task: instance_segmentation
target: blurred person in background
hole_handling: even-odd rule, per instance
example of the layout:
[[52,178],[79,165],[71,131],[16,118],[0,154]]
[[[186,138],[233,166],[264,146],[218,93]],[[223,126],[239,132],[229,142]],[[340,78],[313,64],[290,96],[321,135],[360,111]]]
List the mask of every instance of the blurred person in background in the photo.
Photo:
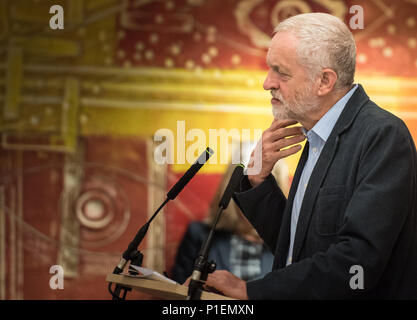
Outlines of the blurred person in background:
[[[227,270],[247,281],[256,279],[264,275],[271,270],[273,261],[273,256],[271,252],[267,247],[233,200],[231,200],[228,206],[223,212],[217,225],[209,255],[209,260],[215,261],[217,266],[216,270]],[[190,223],[180,244],[172,271],[172,279],[182,284],[191,274],[194,268],[194,264],[203,243],[206,239],[215,220],[218,210],[218,205],[235,167],[235,165],[230,165],[224,174],[210,206],[209,213],[206,219],[202,221],[194,221]],[[288,192],[289,187],[288,176],[288,169],[285,162],[281,161],[276,164],[272,173],[277,182],[281,187],[284,192]]]

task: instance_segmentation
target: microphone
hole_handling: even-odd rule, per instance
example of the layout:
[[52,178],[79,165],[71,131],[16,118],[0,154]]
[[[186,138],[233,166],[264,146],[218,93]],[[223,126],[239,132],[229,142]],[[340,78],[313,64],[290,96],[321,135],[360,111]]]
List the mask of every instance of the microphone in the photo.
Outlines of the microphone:
[[[132,264],[140,266],[142,262],[143,255],[137,248],[145,236],[152,221],[168,201],[175,199],[176,197],[207,161],[215,151],[208,147],[206,149],[180,179],[170,190],[167,194],[167,198],[165,200],[146,223],[141,228],[137,233],[134,239],[132,240],[123,254],[118,264],[113,271],[113,274],[120,274],[124,269],[129,260]],[[124,292],[123,300],[125,297],[127,288],[121,287],[117,285],[115,291],[111,291],[111,281],[108,287],[108,289],[114,300],[122,299],[118,296],[123,288]]]
[[244,168],[244,164],[240,164],[235,167],[228,184],[219,203],[219,210],[216,217],[211,230],[208,237],[206,241],[203,245],[200,251],[200,255],[207,257],[210,249],[211,243],[211,239],[214,233],[214,230],[220,218],[222,211],[226,209],[235,191],[239,185],[241,179],[243,175]]
[[219,203],[219,207],[221,207],[224,209],[226,209],[232,197],[234,192],[237,188],[239,185],[244,169],[244,165],[240,164],[234,169],[234,170],[227,186],[221,199]]
[[234,193],[238,186],[243,175],[244,165],[238,164],[234,170],[227,186],[219,203],[219,209],[215,221],[212,226],[209,234],[207,238],[200,249],[199,254],[194,264],[194,270],[191,276],[188,292],[187,300],[199,300],[203,289],[203,285],[207,278],[208,274],[214,272],[216,267],[216,263],[212,261],[208,262],[208,255],[216,226],[224,209],[226,209]]
[[180,179],[171,189],[167,194],[167,198],[171,200],[175,199],[175,198],[182,190],[185,186],[194,176],[199,170],[206,162],[211,156],[214,152],[211,148],[207,147],[206,149],[199,157],[195,162],[186,172]]

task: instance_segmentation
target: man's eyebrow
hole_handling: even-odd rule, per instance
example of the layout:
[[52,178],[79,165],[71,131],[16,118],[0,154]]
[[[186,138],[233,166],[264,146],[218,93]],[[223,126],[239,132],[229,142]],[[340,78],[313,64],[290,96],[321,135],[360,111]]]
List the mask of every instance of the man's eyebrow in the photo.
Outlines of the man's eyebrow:
[[268,67],[269,67],[275,71],[286,74],[291,74],[291,73],[287,68],[280,66],[276,65],[272,65],[267,62]]
[[283,73],[290,74],[290,73],[289,69],[284,66],[272,65],[268,59],[267,57],[266,62],[267,66],[272,69],[279,72]]

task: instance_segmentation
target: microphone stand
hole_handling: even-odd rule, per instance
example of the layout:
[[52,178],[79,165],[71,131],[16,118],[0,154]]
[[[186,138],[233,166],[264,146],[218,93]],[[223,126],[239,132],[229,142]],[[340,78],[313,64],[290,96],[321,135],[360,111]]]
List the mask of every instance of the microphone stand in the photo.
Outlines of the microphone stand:
[[219,208],[215,220],[210,230],[210,232],[207,238],[203,244],[194,265],[194,270],[191,276],[190,284],[189,284],[187,300],[200,300],[204,284],[207,279],[209,273],[215,272],[216,264],[214,261],[208,261],[208,255],[212,242],[215,229],[224,209],[226,209],[232,197],[233,192],[237,187],[243,174],[244,166],[240,163],[234,170],[221,200],[220,199]]
[[[113,271],[113,274],[120,274],[124,269],[128,261],[130,261],[130,265],[141,266],[143,259],[143,254],[137,249],[147,232],[150,224],[162,208],[167,204],[170,199],[166,198],[162,205],[157,209],[153,215],[149,220],[138,232],[135,237],[129,245],[125,252],[124,252],[120,261]],[[112,296],[112,300],[125,300],[126,295],[128,291],[131,291],[131,288],[125,287],[118,284],[117,283],[114,291],[111,290],[112,283],[109,283],[108,290]],[[139,273],[132,268],[129,268],[129,274],[134,275]],[[123,296],[121,297],[121,293]]]
[[[138,232],[123,254],[121,259],[113,271],[113,274],[118,274],[122,273],[128,261],[130,261],[130,265],[141,266],[143,259],[143,255],[137,248],[145,236],[148,230],[150,224],[159,212],[170,200],[174,200],[176,197],[200,169],[204,165],[214,152],[211,148],[207,147],[195,162],[171,189],[167,194],[167,198],[165,200],[152,216]],[[132,290],[130,288],[116,284],[115,290],[112,292],[112,283],[110,282],[108,286],[108,290],[111,295],[113,300],[125,300],[127,292]],[[132,268],[129,268],[129,274],[137,276],[138,272]]]
[[216,263],[213,261],[208,261],[208,255],[211,245],[216,226],[224,209],[221,206],[218,211],[216,216],[215,221],[210,230],[210,232],[207,238],[203,244],[194,265],[194,270],[192,274],[189,286],[187,300],[200,300],[203,289],[203,286],[206,280],[207,280],[208,274],[214,272],[216,268]]

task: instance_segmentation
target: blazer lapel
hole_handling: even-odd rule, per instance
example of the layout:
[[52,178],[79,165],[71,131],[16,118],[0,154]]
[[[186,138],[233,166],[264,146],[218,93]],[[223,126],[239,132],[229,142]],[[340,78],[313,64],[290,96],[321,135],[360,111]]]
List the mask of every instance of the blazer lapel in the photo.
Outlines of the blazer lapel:
[[358,87],[348,102],[335,125],[333,130],[324,146],[319,158],[311,174],[301,207],[295,235],[292,260],[294,262],[298,261],[301,249],[305,240],[306,235],[316,198],[321,187],[324,179],[332,162],[338,146],[340,134],[349,128],[358,113],[362,107],[369,99],[361,85],[358,85]]
[[296,169],[292,183],[290,189],[287,202],[283,216],[283,220],[281,226],[277,244],[276,249],[274,262],[273,269],[278,268],[282,268],[286,265],[286,261],[288,252],[290,235],[290,231],[291,215],[293,202],[295,195],[304,166],[307,160],[308,155],[309,145],[308,140],[305,145],[298,164]]
[[331,163],[337,148],[339,138],[338,136],[332,137],[330,136],[326,143],[314,168],[309,180],[302,203],[301,207],[295,235],[292,259],[293,262],[297,261],[302,245],[305,239],[313,208],[317,195]]

